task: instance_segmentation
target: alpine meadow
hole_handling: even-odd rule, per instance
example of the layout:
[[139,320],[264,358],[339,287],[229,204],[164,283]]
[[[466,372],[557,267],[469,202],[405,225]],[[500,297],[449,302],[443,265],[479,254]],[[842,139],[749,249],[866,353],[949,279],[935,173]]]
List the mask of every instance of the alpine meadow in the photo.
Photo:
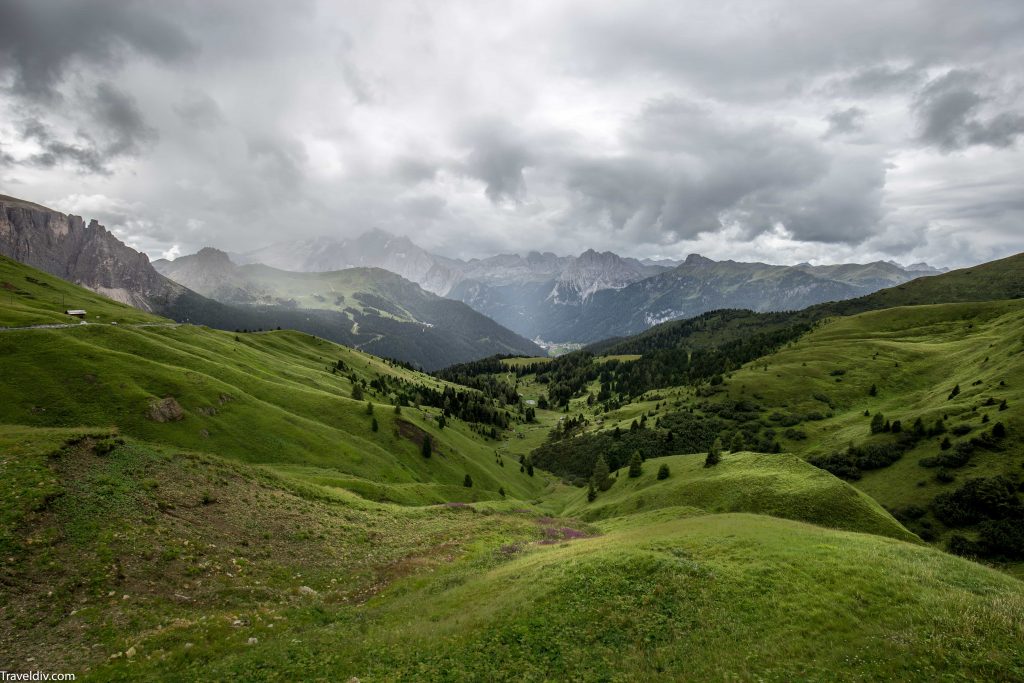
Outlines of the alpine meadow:
[[155,681],[1024,681],[1024,150],[1024,10],[1014,2],[928,3],[681,2],[339,3],[0,0],[0,679],[12,680]]

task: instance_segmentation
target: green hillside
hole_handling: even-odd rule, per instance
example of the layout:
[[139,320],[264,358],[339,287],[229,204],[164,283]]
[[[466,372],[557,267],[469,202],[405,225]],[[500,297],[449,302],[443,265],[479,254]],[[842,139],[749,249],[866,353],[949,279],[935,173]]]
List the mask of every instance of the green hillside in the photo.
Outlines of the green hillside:
[[93,680],[349,680],[593,680],[597,679],[930,680],[949,674],[965,679],[1014,680],[1024,673],[1024,655],[1019,647],[1024,584],[1000,573],[925,547],[870,534],[845,532],[759,515],[679,512],[610,518],[593,527],[517,509],[449,506],[407,507],[372,503],[329,487],[301,484],[251,466],[127,439],[121,446],[94,430],[91,439],[77,441],[78,430],[0,429],[4,474],[0,481],[0,571],[6,607],[0,615],[0,665],[13,671],[34,661]]
[[[1024,337],[1024,301],[1012,301],[896,308],[831,320],[792,345],[731,375],[713,401],[718,403],[748,399],[757,403],[768,423],[775,423],[783,449],[799,454],[846,477],[885,506],[911,518],[911,527],[934,540],[949,540],[950,530],[934,516],[935,499],[975,479],[1001,477],[1018,483],[1024,463]],[[897,460],[872,462],[869,455],[849,454],[849,447],[888,449]],[[891,430],[872,434],[871,419],[881,413]],[[920,419],[926,432],[914,438],[914,423]],[[996,424],[1001,424],[1006,436],[991,437]],[[807,414],[824,414],[824,419],[806,420]],[[892,433],[891,424],[898,419],[900,432]]]
[[74,324],[80,321],[65,314],[67,309],[82,309],[87,311],[86,321],[108,323],[170,323],[167,319],[152,315],[126,305],[122,304],[43,272],[23,265],[7,257],[0,255],[0,327],[11,327],[52,324]]
[[[717,467],[704,468],[704,455],[680,455],[647,460],[639,477],[629,477],[626,470],[618,471],[610,490],[599,493],[594,502],[588,502],[586,489],[573,489],[551,501],[561,503],[560,513],[590,521],[665,510],[669,517],[677,507],[702,510],[706,513],[747,512],[807,522],[822,526],[876,534],[911,541],[917,540],[871,498],[823,471],[791,455],[769,455],[749,453],[727,454]],[[669,466],[670,476],[663,480],[657,480],[657,472],[662,465]]]
[[[888,313],[831,321],[769,359],[714,383],[674,388],[610,408],[587,397],[601,388],[600,373],[566,401],[569,413],[541,408],[540,401],[583,364],[479,362],[498,369],[466,388],[300,332],[229,333],[188,325],[101,325],[0,331],[0,669],[73,671],[83,680],[741,680],[1018,679],[1024,675],[1024,584],[1009,575],[926,546],[863,492],[798,458],[784,454],[728,453],[711,469],[697,453],[710,425],[756,425],[761,438],[776,424],[769,401],[799,401],[765,378],[812,363],[782,355],[833,343],[798,387],[822,394],[827,383],[834,411],[814,426],[855,430],[862,370],[872,343],[922,374],[933,342],[945,345],[935,355],[983,364],[985,382],[1017,386],[1022,303],[1002,302],[984,306]],[[618,443],[652,450],[639,478],[622,471],[595,499],[535,466],[530,451],[578,442],[631,421]],[[967,411],[992,388],[964,385],[948,403]],[[879,409],[895,412],[895,392],[925,381],[878,384]],[[592,364],[608,372],[644,363],[632,356]],[[758,407],[726,413],[734,393],[756,397]],[[845,374],[831,374],[841,346],[852,356]],[[0,306],[0,325],[9,326],[22,312]],[[535,367],[563,372],[541,381]],[[1010,391],[1004,416],[1019,408]]]

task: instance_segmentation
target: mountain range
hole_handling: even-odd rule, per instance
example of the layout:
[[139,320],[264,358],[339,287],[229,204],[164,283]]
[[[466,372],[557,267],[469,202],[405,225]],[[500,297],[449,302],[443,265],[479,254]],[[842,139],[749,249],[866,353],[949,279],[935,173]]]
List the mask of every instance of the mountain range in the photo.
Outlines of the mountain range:
[[[248,268],[283,287],[275,297],[255,286],[247,276],[236,272],[226,254],[211,249],[173,263],[181,283],[161,274],[145,255],[125,245],[95,220],[87,223],[80,217],[60,213],[43,206],[0,194],[0,254],[140,309],[180,321],[224,329],[264,330],[278,328],[294,329],[430,369],[499,353],[536,355],[541,349],[460,302],[443,299],[390,272],[374,268],[338,275],[328,282],[318,275],[285,274],[265,267]],[[287,291],[330,292],[332,287],[345,290],[344,307],[299,297],[303,306]]]
[[552,253],[502,254],[482,259],[458,260],[432,254],[409,240],[377,229],[348,240],[327,237],[280,243],[230,257],[239,264],[261,263],[286,270],[313,272],[364,266],[379,267],[396,273],[441,296],[459,300],[523,336],[551,342],[592,342],[609,337],[634,334],[664,321],[690,317],[719,308],[746,308],[757,311],[792,310],[823,302],[857,297],[922,276],[944,272],[922,263],[907,267],[885,260],[866,264],[774,266],[761,263],[716,262],[695,254],[682,261],[626,258],[610,252],[583,251],[579,256],[558,256]]

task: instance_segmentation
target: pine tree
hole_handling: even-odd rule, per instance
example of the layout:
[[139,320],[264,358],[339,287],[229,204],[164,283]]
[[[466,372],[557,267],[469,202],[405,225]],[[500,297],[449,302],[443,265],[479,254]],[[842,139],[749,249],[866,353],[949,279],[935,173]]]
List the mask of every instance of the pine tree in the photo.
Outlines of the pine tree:
[[506,497],[506,493],[504,488],[503,487],[499,487],[498,493],[502,498]]
[[374,409],[373,403],[368,401],[367,403],[366,412],[369,415],[373,415]]
[[633,452],[629,464],[629,471],[628,473],[630,478],[636,478],[642,475],[642,465],[643,461],[639,451],[638,450]]
[[1006,428],[1002,422],[996,422],[992,429],[992,433],[993,437],[1003,439],[1006,435]]
[[371,431],[374,432],[378,432],[379,428],[378,422],[376,418],[377,417],[373,417],[371,423]]
[[354,383],[352,390],[352,397],[354,400],[361,401],[363,398],[363,389],[359,383]]
[[594,467],[592,479],[599,490],[604,491],[610,487],[611,483],[609,479],[610,470],[604,455],[599,455]]
[[398,415],[401,414],[401,408],[400,404],[396,403],[393,410],[394,414]]
[[470,474],[467,473],[464,478],[464,482],[463,483],[464,487],[465,487],[469,488],[473,486],[473,481],[470,475]]
[[959,384],[956,384],[950,393],[947,400],[951,400],[959,394],[961,390],[960,389]]
[[534,468],[531,457],[527,456],[525,462],[526,472],[530,477],[534,477]]
[[1007,400],[1005,399],[1004,399],[1000,402],[998,410],[1001,411],[1007,410],[1008,408]]
[[868,392],[869,396],[873,397],[877,396],[878,390],[876,385],[872,384]]
[[597,496],[597,492],[594,483],[593,478],[588,482],[588,487],[587,498],[588,502],[593,502]]
[[670,470],[668,464],[663,463],[659,468],[657,475],[657,479],[662,480],[667,479],[670,475]]
[[705,462],[705,467],[711,467],[717,465],[721,459],[721,450],[722,446],[720,438],[716,438],[708,452]]
[[873,416],[870,425],[870,431],[873,435],[884,431],[885,423],[885,419],[883,414],[879,412]]
[[429,459],[432,454],[432,448],[431,439],[429,435],[425,435],[423,440],[421,449],[421,453],[423,457]]

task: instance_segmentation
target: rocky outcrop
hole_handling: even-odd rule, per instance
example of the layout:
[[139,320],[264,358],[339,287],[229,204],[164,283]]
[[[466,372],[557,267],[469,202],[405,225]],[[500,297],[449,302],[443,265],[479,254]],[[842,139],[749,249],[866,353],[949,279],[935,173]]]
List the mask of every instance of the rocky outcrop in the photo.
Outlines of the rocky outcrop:
[[0,195],[0,254],[4,255],[122,302],[147,311],[155,311],[184,291],[182,287],[162,276],[152,267],[147,256],[125,245],[95,220],[86,224],[82,217],[63,214],[39,205]]

